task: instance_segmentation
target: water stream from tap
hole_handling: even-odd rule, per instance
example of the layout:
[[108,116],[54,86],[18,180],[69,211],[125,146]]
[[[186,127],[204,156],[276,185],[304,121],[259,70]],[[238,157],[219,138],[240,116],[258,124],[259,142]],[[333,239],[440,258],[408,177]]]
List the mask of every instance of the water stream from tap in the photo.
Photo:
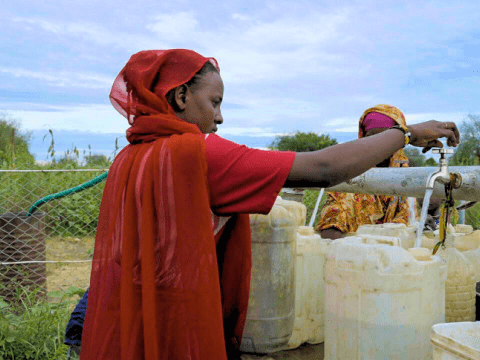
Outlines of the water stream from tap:
[[433,192],[433,189],[426,189],[425,195],[423,201],[420,220],[418,224],[416,235],[417,235],[415,247],[417,248],[421,247],[422,241],[422,235],[424,227],[426,220],[429,204],[431,196]]

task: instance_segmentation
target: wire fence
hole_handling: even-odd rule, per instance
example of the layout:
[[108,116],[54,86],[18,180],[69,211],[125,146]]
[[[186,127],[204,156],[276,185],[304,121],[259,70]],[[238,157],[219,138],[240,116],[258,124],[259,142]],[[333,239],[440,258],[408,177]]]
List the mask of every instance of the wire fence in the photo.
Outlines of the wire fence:
[[[99,184],[78,193],[46,203],[30,218],[26,213],[34,202],[45,196],[76,186],[104,173],[107,169],[28,169],[24,170],[0,170],[0,296],[8,299],[17,291],[19,285],[40,288],[39,297],[57,291],[64,292],[72,286],[85,289],[89,286],[89,281],[97,222],[104,183]],[[307,225],[310,220],[320,191],[306,190],[302,200],[307,207]],[[466,210],[465,223],[471,225],[476,229],[480,229],[480,203]],[[326,198],[325,194],[315,217],[314,225],[318,222],[322,207]]]
[[19,289],[31,288],[39,289],[38,296],[43,297],[50,293],[59,291],[64,292],[72,286],[84,289],[88,288],[95,235],[104,182],[83,191],[63,198],[45,203],[31,217],[26,213],[36,201],[46,196],[81,184],[105,172],[107,169],[35,169],[33,170],[0,170],[0,295],[7,300],[14,298]]

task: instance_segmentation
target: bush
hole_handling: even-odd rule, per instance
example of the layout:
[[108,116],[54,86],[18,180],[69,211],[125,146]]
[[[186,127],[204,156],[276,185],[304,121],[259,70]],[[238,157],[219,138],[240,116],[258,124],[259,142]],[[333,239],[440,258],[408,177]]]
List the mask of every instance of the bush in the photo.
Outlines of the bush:
[[28,150],[31,133],[24,133],[20,131],[20,123],[13,119],[9,118],[3,111],[0,115],[0,166],[3,168],[14,168],[16,163],[27,164],[34,164],[34,157]]
[[478,203],[472,207],[465,210],[465,223],[471,225],[476,230],[480,229],[480,203]]
[[83,290],[71,286],[63,295],[59,292],[48,294],[53,297],[57,297],[59,301],[54,303],[38,300],[35,291],[20,290],[17,292],[18,300],[13,303],[6,303],[0,296],[0,360],[50,360],[65,359],[68,351],[68,346],[63,344],[65,328],[70,316],[72,307],[76,302],[76,295],[83,295]]

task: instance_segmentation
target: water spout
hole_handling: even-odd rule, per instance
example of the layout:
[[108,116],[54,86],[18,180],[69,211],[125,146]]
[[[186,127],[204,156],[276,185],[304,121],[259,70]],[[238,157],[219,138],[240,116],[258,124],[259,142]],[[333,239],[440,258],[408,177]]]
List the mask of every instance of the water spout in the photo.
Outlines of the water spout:
[[439,182],[444,185],[450,182],[450,175],[447,160],[444,155],[453,153],[453,149],[447,149],[441,148],[443,149],[433,149],[432,152],[440,155],[439,166],[438,170],[430,175],[426,183],[426,188],[433,190],[435,182]]

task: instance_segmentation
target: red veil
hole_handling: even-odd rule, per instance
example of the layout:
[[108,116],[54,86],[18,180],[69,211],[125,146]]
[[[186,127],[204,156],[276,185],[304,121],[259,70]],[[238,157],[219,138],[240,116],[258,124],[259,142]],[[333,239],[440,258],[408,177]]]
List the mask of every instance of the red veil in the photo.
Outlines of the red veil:
[[223,360],[227,358],[226,350],[239,345],[247,312],[251,260],[248,215],[237,215],[224,232],[227,237],[216,244],[213,235],[204,138],[197,126],[179,119],[168,104],[164,95],[171,89],[188,81],[210,60],[217,66],[214,59],[204,57],[190,50],[168,50],[164,51],[145,51],[134,54],[115,80],[110,96],[113,106],[128,119],[131,126],[126,133],[130,144],[120,152],[111,166],[102,200],[96,239],[89,297],[82,342],[81,360],[199,359]]

